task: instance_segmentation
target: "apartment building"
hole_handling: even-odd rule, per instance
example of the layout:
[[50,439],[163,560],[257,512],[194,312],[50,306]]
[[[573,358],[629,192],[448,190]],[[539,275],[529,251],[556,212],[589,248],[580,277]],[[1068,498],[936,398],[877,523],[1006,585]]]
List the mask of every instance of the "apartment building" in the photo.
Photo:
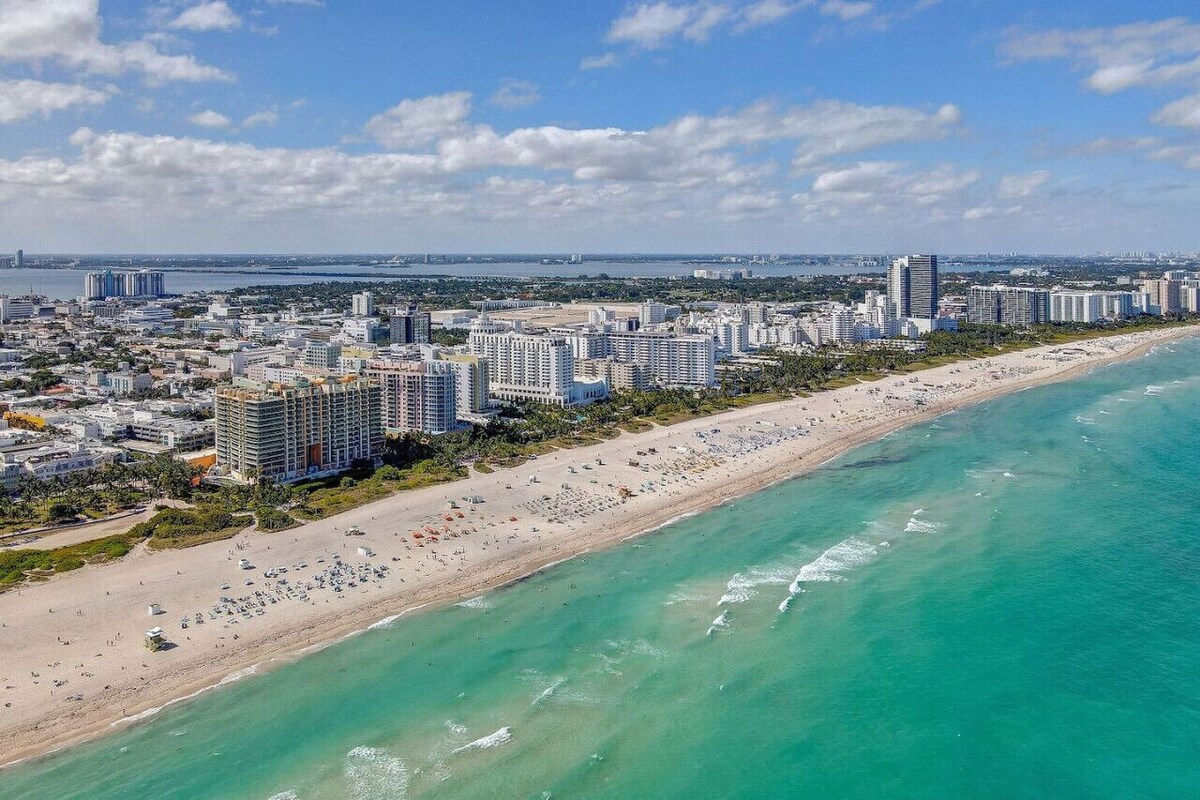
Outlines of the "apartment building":
[[360,461],[377,462],[382,454],[383,440],[380,386],[358,377],[323,379],[291,385],[271,385],[242,380],[235,385],[218,389],[214,398],[217,463],[236,479],[249,480],[264,476],[283,482],[339,472]]

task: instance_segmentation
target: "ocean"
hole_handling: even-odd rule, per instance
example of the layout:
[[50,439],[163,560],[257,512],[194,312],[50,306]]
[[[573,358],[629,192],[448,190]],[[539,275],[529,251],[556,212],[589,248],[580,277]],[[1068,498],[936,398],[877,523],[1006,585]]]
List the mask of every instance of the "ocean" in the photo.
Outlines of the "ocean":
[[1190,436],[1200,428],[1200,340],[1162,346],[1149,356],[947,415],[850,452],[824,468],[603,552],[586,555],[456,606],[400,618],[277,669],[238,680],[103,738],[0,773],[0,798],[51,798],[824,798],[1167,798],[1200,796],[1200,455]]

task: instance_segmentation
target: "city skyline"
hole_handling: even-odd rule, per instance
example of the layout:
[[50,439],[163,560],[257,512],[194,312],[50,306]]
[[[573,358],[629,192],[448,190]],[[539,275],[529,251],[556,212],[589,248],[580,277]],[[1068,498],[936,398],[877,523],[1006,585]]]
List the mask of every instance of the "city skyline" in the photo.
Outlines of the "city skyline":
[[358,251],[673,252],[1073,252],[1200,249],[1193,219],[1197,198],[1200,26],[1180,2],[996,7],[924,2],[828,2],[598,3],[567,9],[547,5],[497,14],[486,8],[381,8],[376,4],[233,0],[130,2],[0,0],[0,195],[6,207],[0,240],[29,252],[333,252]]

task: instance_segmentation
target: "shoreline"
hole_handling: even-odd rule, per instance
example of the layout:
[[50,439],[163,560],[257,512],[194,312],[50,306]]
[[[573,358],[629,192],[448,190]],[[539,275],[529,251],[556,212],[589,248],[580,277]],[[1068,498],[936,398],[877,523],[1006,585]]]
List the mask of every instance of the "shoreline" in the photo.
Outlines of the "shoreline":
[[[161,710],[247,676],[260,673],[424,609],[441,608],[511,584],[580,555],[614,546],[814,470],[853,449],[947,413],[1037,386],[1073,379],[1105,365],[1136,359],[1160,345],[1200,333],[1195,325],[1042,347],[895,376],[795,399],[728,411],[571,450],[555,451],[517,468],[394,495],[334,517],[276,534],[237,538],[238,551],[225,558],[230,542],[217,542],[184,551],[135,552],[115,564],[91,566],[0,597],[0,649],[37,668],[64,654],[61,644],[82,644],[88,654],[103,636],[85,621],[62,626],[78,635],[67,642],[41,639],[19,653],[13,642],[41,625],[47,604],[73,623],[61,610],[97,600],[112,612],[103,623],[136,632],[152,623],[132,610],[152,596],[173,610],[192,602],[233,568],[227,562],[244,552],[265,569],[271,544],[279,547],[278,564],[293,563],[296,553],[348,548],[339,527],[350,523],[378,529],[373,512],[409,518],[447,519],[445,498],[476,490],[487,496],[483,509],[463,507],[458,526],[484,519],[495,505],[503,530],[452,544],[452,555],[435,547],[421,557],[398,531],[374,533],[360,541],[392,558],[394,574],[411,587],[379,582],[367,600],[342,595],[317,603],[273,609],[255,629],[249,623],[237,632],[248,636],[228,651],[215,622],[194,628],[214,648],[201,650],[191,640],[166,653],[150,654],[135,640],[109,646],[110,662],[87,668],[114,680],[94,699],[67,706],[39,681],[4,692],[4,701],[31,700],[22,716],[0,713],[0,729],[14,746],[0,758],[3,769],[54,753],[155,716]],[[651,442],[660,446],[656,487],[572,520],[556,510],[536,511],[560,476],[520,485],[517,472],[570,472],[559,495],[596,497],[596,504],[612,500],[602,489],[569,489],[580,477],[573,466],[600,455],[614,463],[582,468],[601,478],[615,473],[630,485],[650,472],[618,462]],[[154,566],[175,567],[185,581],[162,580]],[[47,690],[63,712],[43,718]],[[461,546],[459,576],[445,574]],[[889,387],[908,399],[879,398],[878,393]],[[139,676],[134,662],[158,662]],[[732,455],[715,455],[709,436]],[[522,531],[516,514],[538,524]],[[717,433],[739,424],[750,433]],[[158,584],[142,590],[139,575]],[[920,402],[922,392],[937,397],[936,402]],[[596,520],[608,511],[617,521]],[[126,596],[107,600],[114,589]],[[696,437],[710,449],[703,455]],[[170,629],[171,640],[184,638]]]

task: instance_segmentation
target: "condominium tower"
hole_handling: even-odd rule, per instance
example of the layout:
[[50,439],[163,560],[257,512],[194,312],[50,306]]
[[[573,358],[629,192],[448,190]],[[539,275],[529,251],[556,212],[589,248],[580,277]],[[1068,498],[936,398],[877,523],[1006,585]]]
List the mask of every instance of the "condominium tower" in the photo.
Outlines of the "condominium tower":
[[888,297],[896,318],[934,319],[938,316],[939,294],[937,255],[908,255],[893,260],[888,270]]
[[1026,326],[1050,322],[1050,292],[1046,289],[995,285],[969,287],[967,295],[967,322],[974,324],[994,324],[1014,326]]
[[387,433],[418,432],[437,435],[452,430],[456,423],[455,365],[443,361],[390,361],[382,360],[369,362],[364,373],[367,378],[379,384],[382,390],[381,407],[383,426]]
[[251,480],[266,477],[282,482],[338,472],[349,468],[357,462],[377,462],[382,455],[381,388],[365,379],[354,377],[316,381],[297,385],[263,384],[242,380],[237,385],[218,389],[215,396],[216,461],[236,479]]

